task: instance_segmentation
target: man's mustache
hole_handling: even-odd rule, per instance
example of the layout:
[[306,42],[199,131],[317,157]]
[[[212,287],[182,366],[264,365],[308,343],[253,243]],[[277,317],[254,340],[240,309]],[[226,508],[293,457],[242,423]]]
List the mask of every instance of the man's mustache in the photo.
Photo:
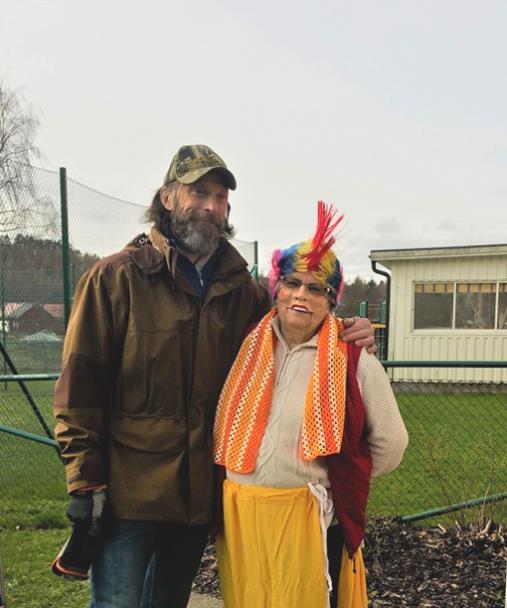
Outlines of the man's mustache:
[[224,222],[214,214],[193,209],[189,209],[184,211],[184,220],[202,221],[213,224],[216,228],[223,229],[224,225]]

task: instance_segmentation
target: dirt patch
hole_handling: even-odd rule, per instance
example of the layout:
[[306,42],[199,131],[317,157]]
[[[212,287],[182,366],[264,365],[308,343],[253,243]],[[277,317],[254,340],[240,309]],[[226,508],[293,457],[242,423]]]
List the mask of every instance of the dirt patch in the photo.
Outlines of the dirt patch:
[[[365,542],[364,555],[367,574],[368,595],[370,608],[503,608],[506,576],[507,549],[503,527],[489,523],[483,530],[474,525],[458,526],[448,529],[441,526],[422,528],[389,520],[377,520],[369,523]],[[213,546],[208,546],[194,585],[196,591],[220,597],[215,552]]]

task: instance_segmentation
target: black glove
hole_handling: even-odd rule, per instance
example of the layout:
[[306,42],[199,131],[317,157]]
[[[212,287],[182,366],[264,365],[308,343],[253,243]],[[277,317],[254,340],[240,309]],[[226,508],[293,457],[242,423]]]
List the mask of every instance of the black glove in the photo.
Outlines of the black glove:
[[101,519],[103,515],[106,498],[105,490],[96,490],[80,494],[73,494],[66,514],[72,523],[72,533],[53,563],[52,568],[53,573],[72,580],[87,580],[89,567],[102,546]]

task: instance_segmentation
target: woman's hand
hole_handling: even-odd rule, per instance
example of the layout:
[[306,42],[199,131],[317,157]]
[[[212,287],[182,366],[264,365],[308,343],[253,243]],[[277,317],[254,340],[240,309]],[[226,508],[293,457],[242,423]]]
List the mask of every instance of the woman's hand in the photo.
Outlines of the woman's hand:
[[355,316],[355,317],[343,319],[342,321],[344,328],[339,337],[346,342],[354,342],[355,345],[359,347],[365,347],[368,353],[372,354],[376,352],[377,348],[374,337],[374,330],[369,319]]

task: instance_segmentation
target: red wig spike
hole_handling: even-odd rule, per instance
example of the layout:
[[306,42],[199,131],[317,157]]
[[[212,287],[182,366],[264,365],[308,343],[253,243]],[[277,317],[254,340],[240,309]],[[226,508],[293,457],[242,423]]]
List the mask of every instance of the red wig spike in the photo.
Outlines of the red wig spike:
[[336,211],[331,204],[327,205],[322,201],[318,201],[318,218],[316,231],[312,241],[312,250],[304,256],[308,259],[308,267],[310,270],[319,266],[320,262],[323,257],[331,248],[335,244],[335,239],[333,233],[336,228],[343,218],[343,213],[335,220]]

